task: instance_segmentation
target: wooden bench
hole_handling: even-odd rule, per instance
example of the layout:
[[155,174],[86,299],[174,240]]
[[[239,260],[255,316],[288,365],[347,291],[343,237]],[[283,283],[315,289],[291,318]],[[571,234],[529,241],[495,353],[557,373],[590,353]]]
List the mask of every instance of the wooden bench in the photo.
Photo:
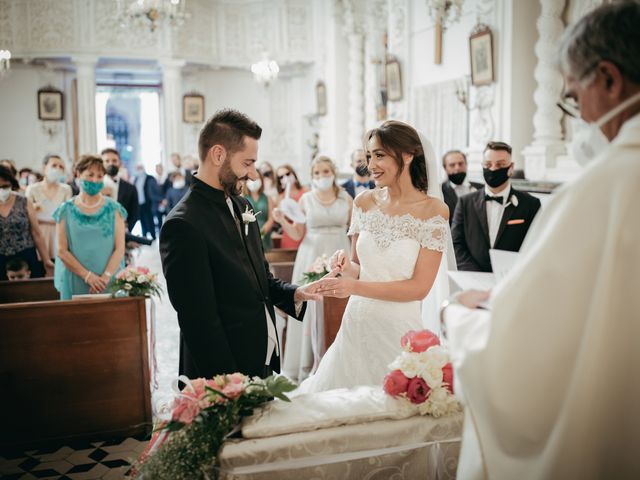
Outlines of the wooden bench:
[[292,276],[293,272],[294,262],[270,262],[270,269],[272,273],[276,278],[280,279],[289,283],[298,283],[295,281],[293,281]]
[[103,439],[115,436],[129,436],[149,431],[152,420],[150,378],[147,343],[146,300],[140,296],[132,298],[36,302],[0,305],[0,425],[0,447],[38,445],[70,439]]
[[14,281],[0,281],[0,304],[23,302],[30,302],[52,300],[60,300],[60,293],[55,289],[53,278],[39,278],[33,279]]
[[294,262],[297,254],[297,249],[273,249],[264,253],[266,259],[269,263],[286,262]]

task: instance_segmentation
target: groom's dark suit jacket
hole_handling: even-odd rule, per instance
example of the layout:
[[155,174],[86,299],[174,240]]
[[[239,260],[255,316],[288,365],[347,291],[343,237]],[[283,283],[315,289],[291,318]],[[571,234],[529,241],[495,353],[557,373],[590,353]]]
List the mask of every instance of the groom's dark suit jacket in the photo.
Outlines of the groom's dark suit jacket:
[[[297,317],[295,313],[294,294],[296,287],[274,278],[264,257],[258,222],[248,223],[248,236],[240,220],[240,230],[227,205],[223,191],[212,188],[194,176],[191,189],[170,213],[162,227],[160,237],[160,252],[170,300],[177,313],[181,331],[180,346],[180,373],[190,378],[211,377],[217,374],[239,372],[252,376],[264,374],[267,345],[267,329],[265,315],[265,304],[271,315],[275,319],[274,305],[299,320],[304,316],[305,305]],[[235,212],[238,219],[249,203],[241,197],[231,197]],[[270,366],[275,371],[279,371],[279,359],[274,352]]]
[[489,248],[518,252],[540,206],[540,201],[531,195],[511,188],[508,198],[515,194],[518,201],[517,207],[511,203],[505,207],[496,238],[495,245],[491,247],[486,209],[485,190],[483,188],[459,198],[455,211],[452,228],[452,236],[456,257],[458,270],[492,272]]

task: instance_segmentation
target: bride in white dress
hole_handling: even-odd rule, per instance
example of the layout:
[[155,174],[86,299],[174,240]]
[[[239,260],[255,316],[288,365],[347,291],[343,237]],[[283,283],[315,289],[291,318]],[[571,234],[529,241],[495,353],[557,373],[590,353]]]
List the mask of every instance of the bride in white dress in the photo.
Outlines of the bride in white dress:
[[[443,253],[453,254],[448,221],[449,211],[441,196],[434,155],[430,144],[408,125],[397,121],[388,121],[366,134],[368,165],[378,189],[361,193],[355,200],[349,233],[352,237],[351,259],[341,250],[333,256],[334,270],[319,283],[319,292],[326,296],[350,297],[339,331],[334,342],[323,358],[316,373],[301,384],[295,394],[315,392],[358,385],[381,385],[389,365],[400,352],[400,339],[407,331],[424,329],[422,317],[423,301],[437,282],[437,295],[428,303],[438,306],[448,295]],[[435,314],[430,327],[437,325],[437,309],[427,306]]]

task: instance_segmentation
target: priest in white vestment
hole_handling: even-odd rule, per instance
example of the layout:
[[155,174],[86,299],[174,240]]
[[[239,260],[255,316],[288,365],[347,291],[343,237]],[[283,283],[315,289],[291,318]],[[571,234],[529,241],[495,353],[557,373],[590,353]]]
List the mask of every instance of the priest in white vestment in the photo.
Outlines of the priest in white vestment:
[[575,181],[562,187],[535,221],[524,244],[518,264],[490,295],[491,311],[470,308],[484,298],[476,292],[465,292],[444,313],[457,382],[465,403],[465,427],[458,479],[615,479],[640,478],[640,27],[640,1],[630,0],[599,7],[568,30],[560,47],[560,60],[565,80],[565,96],[576,101],[587,128],[574,135],[574,156],[584,164],[591,153],[596,155]]

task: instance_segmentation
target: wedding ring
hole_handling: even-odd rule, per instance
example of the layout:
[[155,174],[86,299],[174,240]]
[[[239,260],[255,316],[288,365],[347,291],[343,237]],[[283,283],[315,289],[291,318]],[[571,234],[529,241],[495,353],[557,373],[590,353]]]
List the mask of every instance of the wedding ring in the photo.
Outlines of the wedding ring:
[[335,295],[336,294],[336,290],[334,289],[333,291],[333,295]]

